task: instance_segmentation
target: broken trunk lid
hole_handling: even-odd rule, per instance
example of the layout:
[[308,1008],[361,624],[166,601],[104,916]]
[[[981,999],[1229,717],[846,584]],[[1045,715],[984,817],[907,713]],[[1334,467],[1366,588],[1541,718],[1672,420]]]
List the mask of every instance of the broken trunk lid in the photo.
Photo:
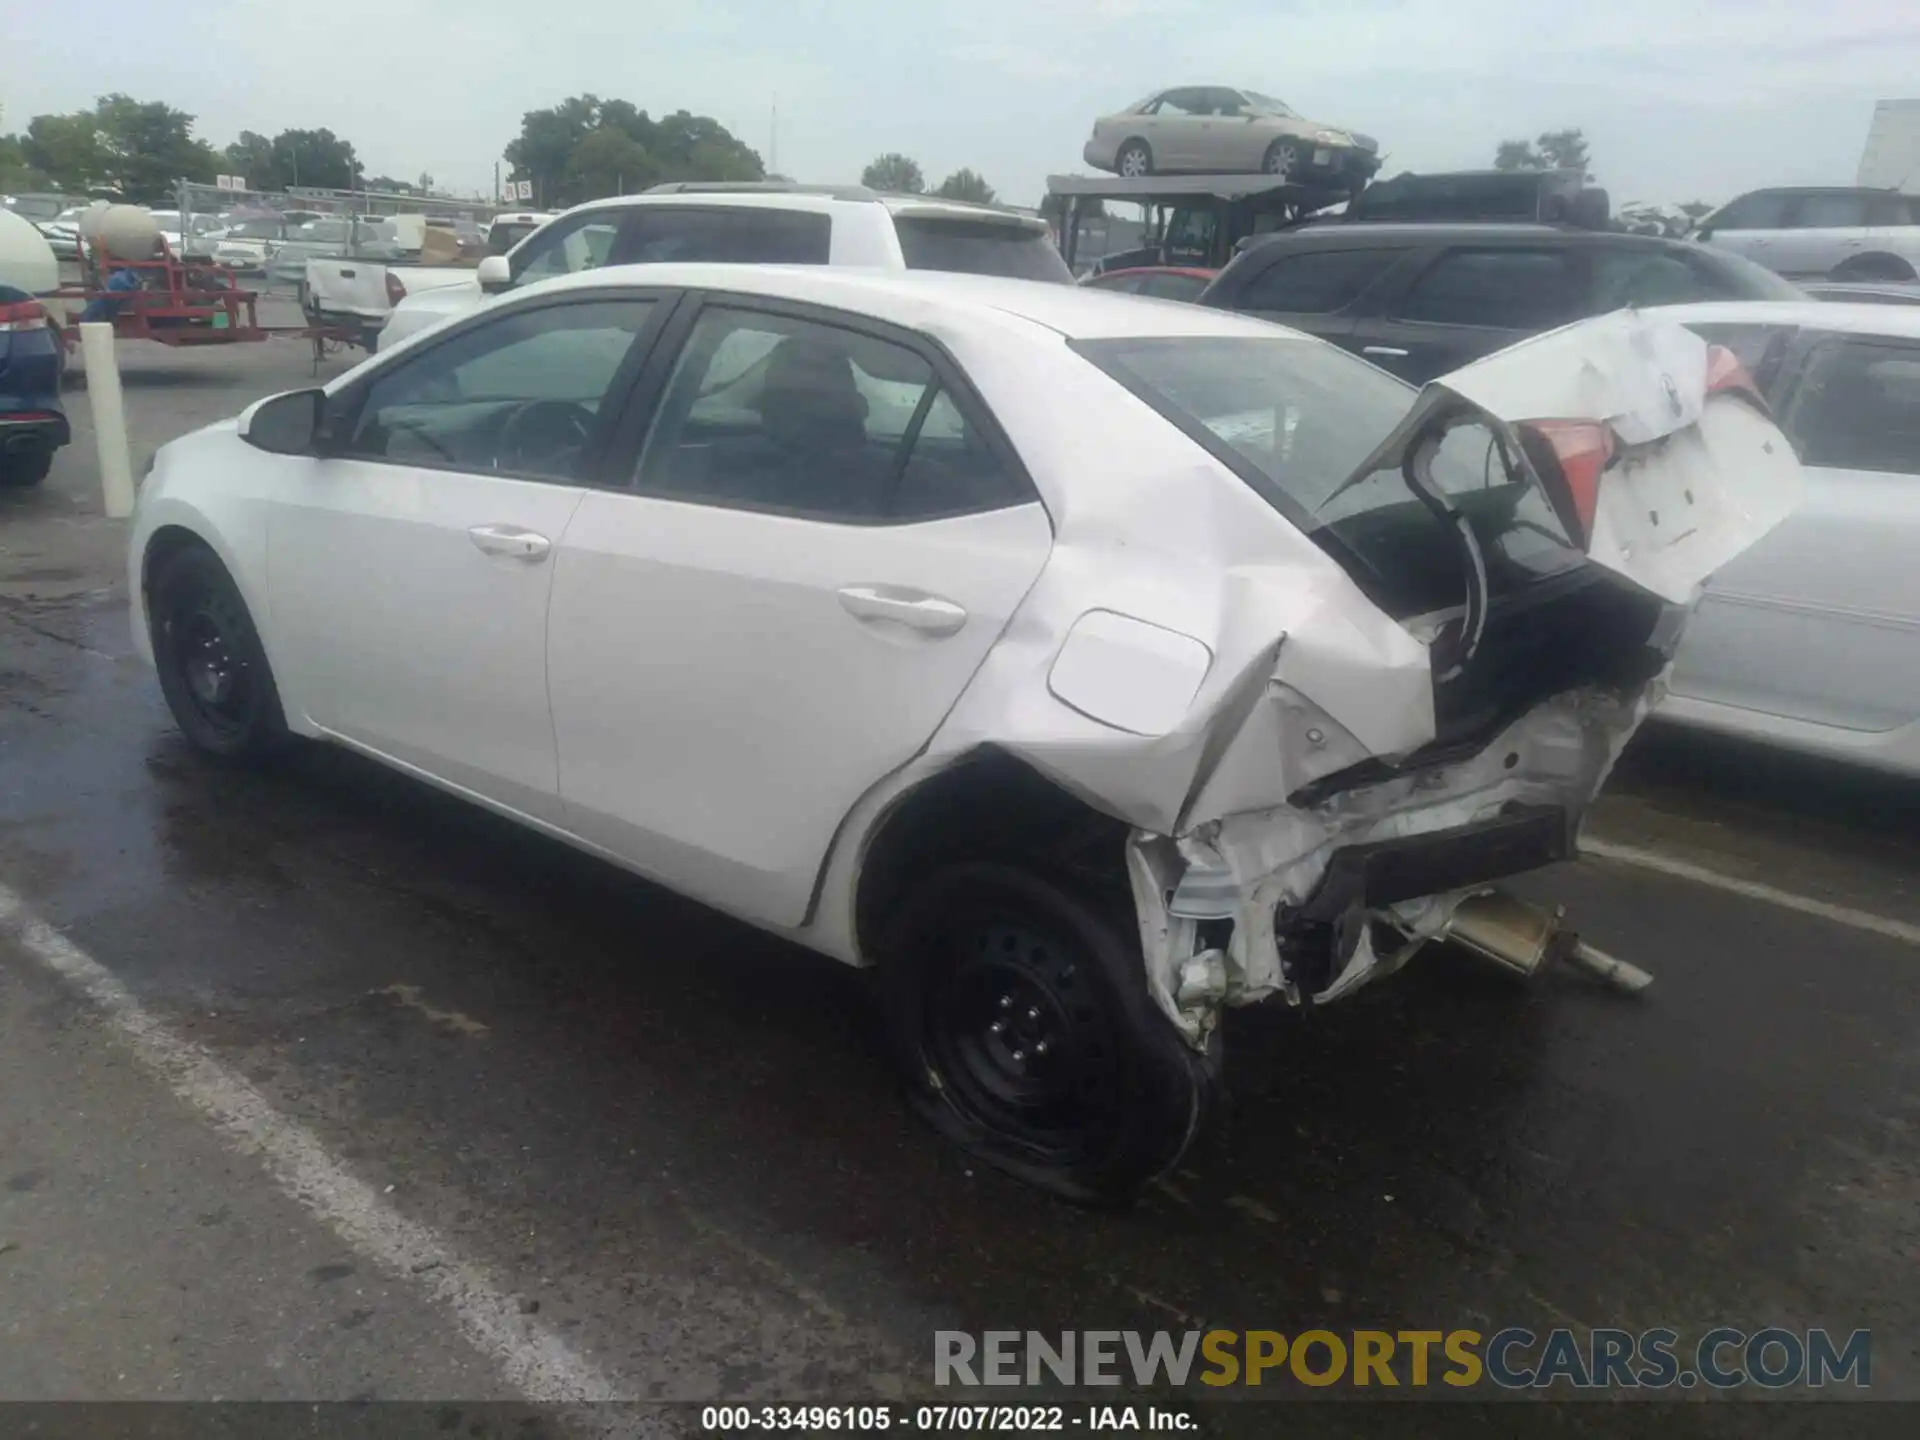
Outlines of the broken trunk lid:
[[[1410,453],[1448,427],[1481,421],[1502,438],[1517,469],[1550,503],[1564,535],[1592,563],[1671,603],[1686,604],[1714,571],[1759,540],[1790,513],[1800,497],[1800,469],[1791,447],[1757,401],[1736,362],[1678,324],[1628,309],[1532,338],[1429,383],[1407,415],[1332,497],[1401,469]],[[1449,493],[1463,511],[1472,499]]]

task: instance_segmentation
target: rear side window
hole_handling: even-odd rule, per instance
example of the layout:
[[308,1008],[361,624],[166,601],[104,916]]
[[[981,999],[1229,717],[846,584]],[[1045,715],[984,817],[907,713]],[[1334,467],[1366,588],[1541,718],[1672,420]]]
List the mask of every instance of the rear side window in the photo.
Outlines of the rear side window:
[[790,317],[713,307],[703,310],[676,368],[639,465],[637,488],[651,494],[694,503],[796,514],[830,521],[900,523],[1019,505],[1034,498],[1023,477],[1009,470],[966,418],[927,360],[910,348],[857,331]]
[[978,274],[1072,284],[1072,275],[1046,231],[997,221],[901,216],[894,220],[906,267],[912,269]]
[[1273,311],[1300,314],[1324,314],[1346,308],[1405,253],[1396,249],[1360,249],[1356,250],[1308,252],[1284,257],[1250,279],[1233,308],[1256,311]]
[[1628,306],[1643,307],[1711,300],[1747,298],[1746,294],[1727,277],[1679,252],[1637,248],[1599,248],[1591,251],[1591,289],[1588,309],[1597,314]]
[[675,206],[641,206],[630,213],[626,259],[633,263],[678,262],[796,264],[827,264],[829,256],[832,223],[826,214],[761,206],[706,209]]
[[1836,194],[1802,196],[1790,222],[1794,228],[1848,228],[1864,226],[1867,222],[1867,197],[1859,195]]
[[1399,319],[1421,322],[1533,330],[1545,329],[1577,318],[1568,257],[1560,251],[1514,248],[1454,251],[1442,256],[1416,282],[1401,304]]
[[1920,476],[1920,346],[1837,339],[1817,356],[1796,395],[1785,426],[1805,465]]

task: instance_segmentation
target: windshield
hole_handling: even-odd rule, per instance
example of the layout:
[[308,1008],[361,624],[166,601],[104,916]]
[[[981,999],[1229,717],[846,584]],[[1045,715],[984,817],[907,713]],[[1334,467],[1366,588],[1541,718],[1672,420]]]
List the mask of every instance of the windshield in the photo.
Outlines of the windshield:
[[1280,116],[1290,118],[1299,118],[1297,113],[1283,102],[1273,97],[1250,91],[1242,91],[1241,94],[1253,105],[1259,109]]
[[8,208],[30,221],[40,222],[52,219],[65,207],[60,199],[34,196],[18,196],[8,201]]
[[[1403,617],[1457,602],[1461,583],[1456,550],[1444,527],[1413,495],[1397,469],[1375,471],[1353,484],[1348,480],[1413,406],[1415,389],[1333,346],[1302,338],[1184,336],[1080,341],[1074,346],[1220,459],[1288,519],[1343,560],[1357,561],[1365,575],[1355,575],[1393,613]],[[1534,579],[1579,567],[1581,560],[1540,489],[1509,474],[1491,432],[1475,423],[1450,432],[1432,466],[1433,480],[1468,517],[1487,555],[1491,591],[1514,590]]]
[[1000,221],[904,216],[895,219],[905,265],[910,269],[958,272],[1072,284],[1071,273],[1045,230]]

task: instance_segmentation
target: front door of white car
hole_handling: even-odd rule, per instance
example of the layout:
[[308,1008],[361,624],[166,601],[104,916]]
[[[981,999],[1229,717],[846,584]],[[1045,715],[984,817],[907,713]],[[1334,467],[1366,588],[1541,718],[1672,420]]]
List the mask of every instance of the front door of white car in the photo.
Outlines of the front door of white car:
[[523,307],[490,317],[384,367],[332,398],[324,455],[288,458],[269,510],[268,582],[278,668],[306,717],[329,733],[506,808],[552,823],[561,816],[546,681],[546,625],[555,550],[579,502],[602,436],[602,404],[648,325],[653,301],[627,295]]
[[673,327],[687,336],[676,357],[661,354],[640,387],[661,394],[629,491],[595,490],[584,498],[561,544],[552,601],[548,670],[567,824],[577,835],[675,887],[770,925],[800,925],[834,832],[864,792],[927,744],[1048,558],[1052,530],[1020,467],[957,374],[921,342],[833,312],[708,303]]
[[1715,575],[1690,628],[1672,679],[1673,693],[1791,720],[1862,732],[1890,731],[1920,720],[1920,551],[1920,344],[1862,337],[1830,337],[1814,349],[1787,400],[1782,420],[1806,467],[1803,505],[1774,531]]

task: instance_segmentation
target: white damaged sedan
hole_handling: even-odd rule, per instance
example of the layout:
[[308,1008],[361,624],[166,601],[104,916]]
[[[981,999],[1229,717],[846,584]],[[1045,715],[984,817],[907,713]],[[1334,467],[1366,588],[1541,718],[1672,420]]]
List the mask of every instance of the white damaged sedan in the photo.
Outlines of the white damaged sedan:
[[[1778,523],[1798,498],[1798,462],[1731,357],[1676,326],[1624,312],[1536,338],[1415,391],[1322,341],[1223,312],[1030,282],[802,269],[647,265],[542,283],[381,354],[325,388],[279,395],[162,449],[142,490],[129,553],[135,629],[182,731],[216,756],[262,756],[296,735],[342,744],[839,960],[875,969],[889,1036],[918,1109],[985,1160],[1076,1199],[1122,1196],[1172,1165],[1195,1132],[1215,1072],[1220,1010],[1277,995],[1298,1004],[1332,1001],[1462,927],[1501,879],[1572,856],[1581,816],[1660,690],[1699,582]],[[1496,956],[1533,943],[1481,938]]]

